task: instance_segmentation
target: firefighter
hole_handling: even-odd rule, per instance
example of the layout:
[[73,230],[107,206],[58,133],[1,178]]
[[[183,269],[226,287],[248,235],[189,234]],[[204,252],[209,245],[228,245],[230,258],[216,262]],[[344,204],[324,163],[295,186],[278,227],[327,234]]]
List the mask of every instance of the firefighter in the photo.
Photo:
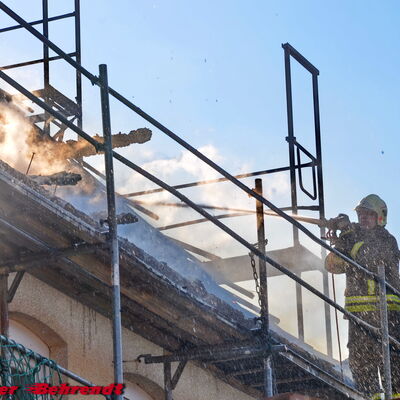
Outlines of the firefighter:
[[[343,214],[341,218],[342,223],[340,236],[333,241],[335,248],[370,271],[377,274],[379,265],[385,266],[386,281],[398,290],[400,289],[399,268],[398,262],[399,256],[397,241],[385,228],[387,221],[387,205],[378,195],[371,194],[361,200],[355,209],[358,217],[358,223],[343,224]],[[382,343],[362,329],[354,321],[349,321],[349,331],[348,344],[350,369],[357,387],[361,391],[375,398],[379,398],[382,391],[379,384],[378,373],[378,366],[381,377],[383,374]],[[329,253],[325,261],[325,266],[328,271],[335,274],[346,273],[345,309],[372,325],[376,327],[380,327],[379,302],[379,295],[376,281],[355,267],[351,266],[335,254]],[[400,298],[387,290],[387,302],[389,321],[389,334],[399,340],[400,336]],[[400,399],[400,350],[391,347],[391,358],[393,399]]]

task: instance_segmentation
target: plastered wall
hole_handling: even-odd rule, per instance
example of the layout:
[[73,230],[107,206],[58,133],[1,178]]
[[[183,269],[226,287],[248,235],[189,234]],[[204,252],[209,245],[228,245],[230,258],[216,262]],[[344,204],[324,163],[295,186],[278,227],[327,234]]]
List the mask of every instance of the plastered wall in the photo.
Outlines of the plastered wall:
[[[50,356],[62,365],[81,376],[99,385],[106,385],[113,382],[112,352],[112,330],[111,321],[99,314],[29,275],[25,274],[24,278],[10,307],[11,316],[30,329],[44,341],[50,348]],[[163,381],[163,365],[148,365],[134,361],[139,354],[149,353],[159,355],[164,352],[161,348],[128,330],[123,328],[123,359],[127,361],[124,365],[124,370],[127,380],[133,381],[152,395],[155,400],[161,400]],[[248,400],[252,398],[224,383],[206,371],[190,363],[186,367],[174,392],[174,400],[208,400],[212,399],[225,400]],[[77,399],[84,396],[70,396],[70,398]],[[89,396],[94,400],[98,396]]]

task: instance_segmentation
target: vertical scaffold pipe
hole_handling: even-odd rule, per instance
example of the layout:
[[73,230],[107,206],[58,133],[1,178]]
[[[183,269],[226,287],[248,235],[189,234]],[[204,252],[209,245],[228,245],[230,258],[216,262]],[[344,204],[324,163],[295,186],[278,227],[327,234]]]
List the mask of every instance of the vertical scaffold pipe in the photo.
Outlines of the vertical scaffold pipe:
[[171,372],[171,363],[169,362],[165,362],[164,365],[164,396],[165,400],[173,400],[172,395]]
[[379,293],[380,315],[382,342],[383,366],[384,386],[384,390],[385,400],[390,400],[392,397],[391,368],[390,357],[390,349],[389,334],[388,323],[387,300],[386,292],[385,273],[385,267],[381,265],[378,266],[379,284]]
[[0,275],[0,334],[9,337],[9,323],[8,300],[8,274],[3,274],[5,275]]
[[[8,298],[8,274],[3,274],[5,275],[0,275],[0,331],[1,335],[8,337],[9,335],[9,321]],[[7,346],[1,346],[0,353],[0,381],[2,386],[6,386],[10,384],[10,375],[9,366],[7,362],[10,355]]]
[[[45,43],[43,43],[43,74],[44,100],[47,104],[49,101],[50,72],[49,53],[49,46]],[[42,0],[43,27],[43,35],[47,40],[49,37],[49,22],[48,13],[49,9],[48,4],[48,0]],[[50,114],[45,111],[45,117],[43,129],[43,133],[46,135],[50,135]]]
[[[295,155],[295,147],[294,140],[295,142],[294,129],[293,106],[292,90],[291,69],[291,61],[290,48],[287,46],[283,46],[284,50],[285,72],[286,97],[287,111],[288,133],[286,140],[288,141],[289,149],[290,178],[291,186],[291,200],[292,214],[297,214],[298,209],[297,198],[296,162]],[[302,287],[296,282],[296,301],[297,313],[298,331],[299,339],[304,340],[304,319],[302,301]],[[297,227],[293,226],[293,246],[295,247],[300,244],[299,237],[299,231]]]
[[[260,291],[261,315],[261,333],[264,344],[269,344],[269,317],[268,300],[267,277],[267,269],[265,260],[259,258],[259,269]],[[266,253],[265,228],[264,223],[264,214],[263,203],[256,201],[257,234],[259,250],[264,254]],[[264,361],[264,395],[272,398],[273,394],[272,373],[271,356],[270,354]],[[255,179],[255,192],[261,196],[263,195],[262,183],[262,179]]]
[[[318,199],[319,207],[319,218],[323,221],[325,218],[324,187],[323,183],[322,162],[321,128],[320,123],[319,98],[318,83],[318,73],[313,71],[312,76],[313,106],[314,112],[315,141],[317,164]],[[332,330],[330,304],[324,303],[327,350],[328,356],[332,357],[333,355]],[[329,297],[329,282],[328,273],[325,269],[322,273],[323,283],[323,293]],[[321,248],[321,256],[322,260],[325,260],[327,253],[326,249]],[[324,237],[326,233],[325,227],[321,226],[320,229],[320,236]]]
[[[112,284],[113,292],[112,300],[113,306],[113,344],[114,366],[114,377],[115,383],[123,383],[122,343],[121,320],[120,283],[119,258],[119,247],[117,233],[116,208],[114,180],[113,158],[112,151],[111,125],[108,86],[107,67],[104,63],[99,66],[99,77],[101,84],[101,102],[104,144],[105,164],[106,178],[107,196],[109,237],[111,256]],[[116,400],[122,400],[122,395],[116,395]]]
[[[80,0],[74,0],[75,26],[75,44],[76,62],[81,66],[81,54],[82,56],[81,47],[81,30],[80,26],[81,22],[80,13]],[[78,127],[82,129],[83,124],[82,105],[82,75],[80,71],[76,69],[76,101],[78,106],[79,114],[77,119],[77,123]],[[82,139],[78,134],[78,140],[82,140]]]

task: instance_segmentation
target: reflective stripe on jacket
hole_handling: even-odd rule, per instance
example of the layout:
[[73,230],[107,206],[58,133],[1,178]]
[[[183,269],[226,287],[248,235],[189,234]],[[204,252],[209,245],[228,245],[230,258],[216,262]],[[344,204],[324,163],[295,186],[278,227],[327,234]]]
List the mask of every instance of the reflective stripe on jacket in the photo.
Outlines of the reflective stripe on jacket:
[[[384,393],[375,393],[371,398],[371,400],[384,400],[385,396],[384,397]],[[393,393],[391,399],[394,400],[400,400],[400,393]]]
[[[376,283],[372,278],[367,281],[367,291],[366,295],[354,296],[345,296],[345,309],[350,312],[356,313],[358,312],[379,311],[379,298],[376,294]],[[391,311],[400,311],[400,299],[398,296],[389,294],[387,297],[387,309]],[[356,259],[356,257],[359,251],[364,244],[364,241],[357,241],[353,246],[350,253],[352,259]]]
[[[379,311],[379,297],[375,295],[370,295],[366,296],[349,296],[345,298],[345,309],[350,312],[354,312]],[[400,298],[396,295],[392,295],[388,294],[387,297],[387,306],[388,310],[395,311],[400,311]]]

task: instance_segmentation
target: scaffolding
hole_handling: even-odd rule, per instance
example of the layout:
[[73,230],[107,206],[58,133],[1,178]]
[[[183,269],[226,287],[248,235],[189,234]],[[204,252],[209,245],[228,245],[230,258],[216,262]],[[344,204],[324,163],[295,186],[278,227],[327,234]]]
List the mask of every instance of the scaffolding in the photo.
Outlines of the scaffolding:
[[[318,69],[287,42],[284,46],[288,130],[289,166],[233,176],[188,143],[108,85],[107,66],[103,64],[99,66],[99,75],[94,75],[81,65],[80,26],[79,0],[75,0],[75,10],[70,13],[48,18],[48,0],[42,0],[43,19],[29,23],[0,1],[0,9],[16,21],[17,25],[2,29],[0,33],[23,28],[43,43],[43,58],[0,68],[0,78],[43,110],[42,114],[35,116],[32,122],[43,123],[41,134],[51,136],[50,123],[54,124],[59,130],[53,136],[53,140],[61,140],[66,129],[72,130],[83,140],[87,141],[99,152],[105,152],[105,161],[108,214],[107,218],[108,230],[107,246],[111,255],[113,315],[114,377],[116,383],[123,383],[119,249],[115,196],[113,159],[117,160],[159,186],[161,190],[167,191],[248,249],[259,261],[260,309],[260,326],[254,333],[254,340],[215,346],[200,347],[164,356],[142,355],[138,357],[148,363],[162,363],[164,367],[165,399],[172,400],[172,391],[176,386],[187,362],[191,360],[199,360],[203,362],[226,363],[240,359],[253,359],[252,371],[234,371],[230,373],[251,373],[260,374],[261,379],[253,385],[266,396],[274,395],[274,380],[271,359],[274,355],[291,362],[325,384],[354,399],[361,400],[363,396],[336,377],[317,367],[277,341],[269,329],[266,263],[296,282],[298,329],[300,339],[304,339],[304,326],[302,304],[302,288],[306,288],[325,303],[325,326],[328,354],[332,356],[332,344],[330,307],[344,314],[347,318],[377,337],[383,336],[385,360],[385,400],[391,399],[389,343],[400,348],[400,343],[390,336],[383,317],[380,329],[368,324],[330,299],[327,273],[323,272],[323,293],[317,290],[298,275],[267,255],[265,248],[264,206],[291,224],[294,248],[300,245],[299,232],[303,233],[314,242],[321,246],[321,258],[325,257],[327,251],[332,252],[352,266],[361,270],[370,277],[380,283],[382,316],[386,313],[386,288],[396,295],[400,293],[385,281],[384,268],[380,269],[379,275],[374,274],[333,248],[302,225],[295,217],[299,210],[316,211],[320,220],[325,218],[318,88]],[[112,149],[109,96],[113,97],[219,173],[223,177],[216,180],[197,182],[174,186],[169,185]],[[220,221],[221,217],[211,215],[207,210],[207,206],[197,205],[177,189],[219,181],[229,181],[242,191],[256,200],[258,246],[253,245]],[[299,143],[294,134],[291,68],[292,58],[311,74],[313,93],[314,135],[316,151],[315,155]],[[99,143],[82,129],[82,80],[83,76],[100,89],[104,143]],[[240,178],[275,173],[289,170],[291,189],[291,206],[283,208],[277,207],[263,196],[261,180],[257,178],[255,191],[242,183]],[[76,101],[72,101],[50,85],[49,65],[51,61],[63,59],[76,70]],[[49,40],[49,22],[65,18],[74,18],[75,30],[75,51],[70,54],[65,52]],[[43,62],[44,89],[32,93],[3,71]],[[0,282],[1,312],[1,334],[8,336],[8,303],[13,297],[23,276],[23,271],[19,271],[9,291],[7,284],[7,275],[11,269],[3,268]],[[311,201],[316,201],[316,205],[298,204],[298,187]],[[305,187],[303,175],[309,167],[312,175],[312,191]],[[213,255],[192,246],[187,250],[199,253],[212,260]],[[80,249],[61,249],[55,256],[68,256],[69,251],[76,252]],[[127,199],[138,196],[147,192],[127,193]],[[171,369],[171,362],[180,362],[174,374]],[[42,23],[43,34],[33,27]],[[301,156],[311,160],[303,164]],[[320,234],[324,237],[325,229],[321,226]],[[57,56],[48,57],[51,49]],[[40,260],[43,254],[38,254],[35,259]],[[290,210],[294,217],[284,212]]]
[[[68,393],[69,386],[63,382],[65,377],[84,386],[96,388],[96,385],[80,376],[61,366],[55,362],[17,343],[6,336],[0,335],[0,347],[2,352],[1,373],[1,382],[3,386],[13,387],[18,387],[15,397],[20,400],[38,398],[44,400],[56,398],[61,398],[63,395],[55,396],[49,393],[45,394],[37,394],[33,391],[29,390],[30,388],[35,389],[35,384],[39,382],[52,386],[62,387],[63,383],[64,383],[64,390]],[[112,398],[107,395],[102,395],[105,399],[109,400]]]

